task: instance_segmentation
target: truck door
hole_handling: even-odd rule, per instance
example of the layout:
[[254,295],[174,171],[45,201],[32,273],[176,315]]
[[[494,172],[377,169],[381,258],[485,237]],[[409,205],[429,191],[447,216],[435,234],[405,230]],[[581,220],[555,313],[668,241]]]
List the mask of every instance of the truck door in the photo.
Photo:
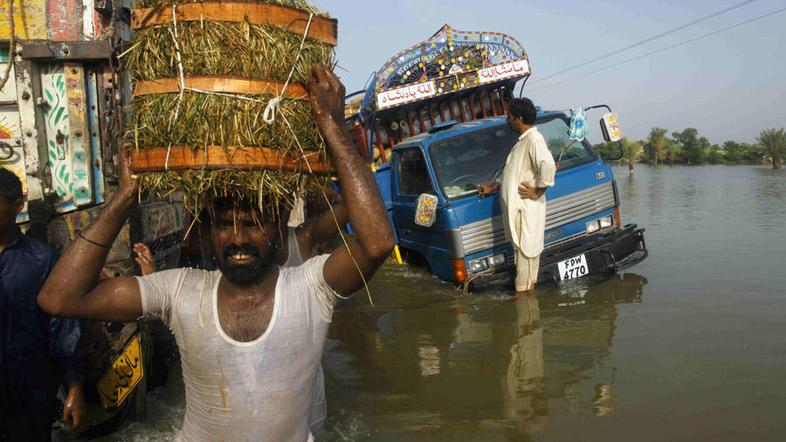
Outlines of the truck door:
[[433,186],[427,167],[424,155],[420,147],[415,146],[410,148],[397,149],[394,155],[394,181],[393,216],[401,244],[405,247],[423,252],[428,245],[434,242],[434,236],[430,228],[423,227],[415,224],[415,215],[418,197],[422,194],[436,195]]

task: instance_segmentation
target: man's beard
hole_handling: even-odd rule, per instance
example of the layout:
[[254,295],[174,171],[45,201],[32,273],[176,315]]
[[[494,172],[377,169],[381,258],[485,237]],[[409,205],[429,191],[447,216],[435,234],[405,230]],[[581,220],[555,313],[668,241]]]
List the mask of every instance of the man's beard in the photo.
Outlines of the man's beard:
[[[261,281],[269,272],[275,263],[276,251],[276,247],[269,247],[265,256],[260,256],[257,249],[247,246],[229,246],[225,248],[222,259],[218,259],[218,266],[222,273],[229,281],[235,285],[243,287],[251,286]],[[230,264],[228,261],[229,256],[238,253],[244,254],[252,256],[251,263],[242,265]]]

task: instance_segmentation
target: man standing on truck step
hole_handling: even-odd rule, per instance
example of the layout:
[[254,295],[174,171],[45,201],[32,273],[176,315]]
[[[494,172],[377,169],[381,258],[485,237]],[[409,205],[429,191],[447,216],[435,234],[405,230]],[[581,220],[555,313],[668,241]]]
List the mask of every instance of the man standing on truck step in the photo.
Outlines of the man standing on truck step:
[[[81,336],[80,323],[76,320],[52,318],[39,308],[35,299],[57,259],[57,253],[46,245],[22,234],[15,221],[24,204],[21,182],[15,174],[7,169],[0,167],[0,441],[49,441],[53,423],[59,417],[70,431],[79,426],[85,411],[81,377],[82,354],[78,346]],[[62,416],[56,416],[58,405],[57,393],[61,384],[67,389]]]
[[526,98],[511,100],[508,105],[507,122],[511,129],[520,134],[519,140],[508,155],[501,182],[497,183],[489,183],[479,186],[478,190],[482,197],[499,189],[501,210],[507,235],[513,244],[516,266],[515,287],[517,294],[533,290],[537,281],[540,255],[544,247],[546,207],[545,190],[554,185],[556,169],[553,157],[544,138],[534,125],[536,120],[536,109],[532,101]]
[[316,389],[319,366],[334,305],[339,296],[348,296],[363,287],[388,256],[394,245],[391,227],[377,186],[368,166],[354,146],[344,128],[344,86],[325,65],[314,66],[307,86],[315,120],[327,144],[340,181],[344,203],[358,239],[325,255],[317,256],[296,267],[279,267],[277,250],[281,245],[279,221],[265,220],[256,203],[226,199],[215,200],[210,221],[210,238],[219,270],[173,269],[141,277],[121,277],[94,283],[112,243],[137,202],[139,185],[122,157],[119,169],[119,188],[98,217],[64,253],[37,300],[45,310],[57,315],[105,320],[132,321],[143,315],[159,318],[174,332],[180,352],[186,395],[186,409],[181,437],[185,441],[242,441],[305,442],[312,439],[309,429],[309,415]]

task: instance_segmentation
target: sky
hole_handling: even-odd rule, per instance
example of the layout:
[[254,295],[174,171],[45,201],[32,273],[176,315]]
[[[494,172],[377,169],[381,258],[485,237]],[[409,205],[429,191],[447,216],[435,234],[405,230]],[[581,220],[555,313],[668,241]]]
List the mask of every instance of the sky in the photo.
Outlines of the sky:
[[[762,129],[786,127],[786,11],[668,50],[598,72],[592,72],[786,7],[786,0],[759,0],[624,52],[589,64],[584,62],[738,4],[744,0],[561,0],[387,0],[312,0],[317,7],[339,20],[339,42],[336,51],[339,75],[350,93],[363,88],[371,74],[396,53],[430,37],[446,23],[458,30],[504,32],[516,38],[527,49],[533,73],[523,93],[544,109],[555,110],[598,104],[609,104],[618,115],[624,134],[632,139],[644,139],[652,127],[663,127],[672,132],[694,126],[712,142],[720,144],[727,140],[754,142]],[[579,63],[581,68],[538,82],[543,78]],[[599,129],[593,127],[589,139],[600,142]]]

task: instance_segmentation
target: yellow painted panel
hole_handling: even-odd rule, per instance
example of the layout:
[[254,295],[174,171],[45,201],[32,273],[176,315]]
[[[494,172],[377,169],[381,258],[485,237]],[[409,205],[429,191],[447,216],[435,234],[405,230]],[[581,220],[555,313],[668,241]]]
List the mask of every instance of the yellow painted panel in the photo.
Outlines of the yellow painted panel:
[[[15,34],[16,38],[21,40],[38,39],[47,39],[47,29],[46,0],[14,0],[14,12]],[[0,2],[0,39],[8,40],[10,36],[9,32],[8,9],[7,0]]]
[[102,404],[106,408],[114,408],[120,406],[127,397],[135,388],[144,375],[143,370],[142,352],[139,334],[129,341],[122,353],[105,373],[97,385],[97,387]]

